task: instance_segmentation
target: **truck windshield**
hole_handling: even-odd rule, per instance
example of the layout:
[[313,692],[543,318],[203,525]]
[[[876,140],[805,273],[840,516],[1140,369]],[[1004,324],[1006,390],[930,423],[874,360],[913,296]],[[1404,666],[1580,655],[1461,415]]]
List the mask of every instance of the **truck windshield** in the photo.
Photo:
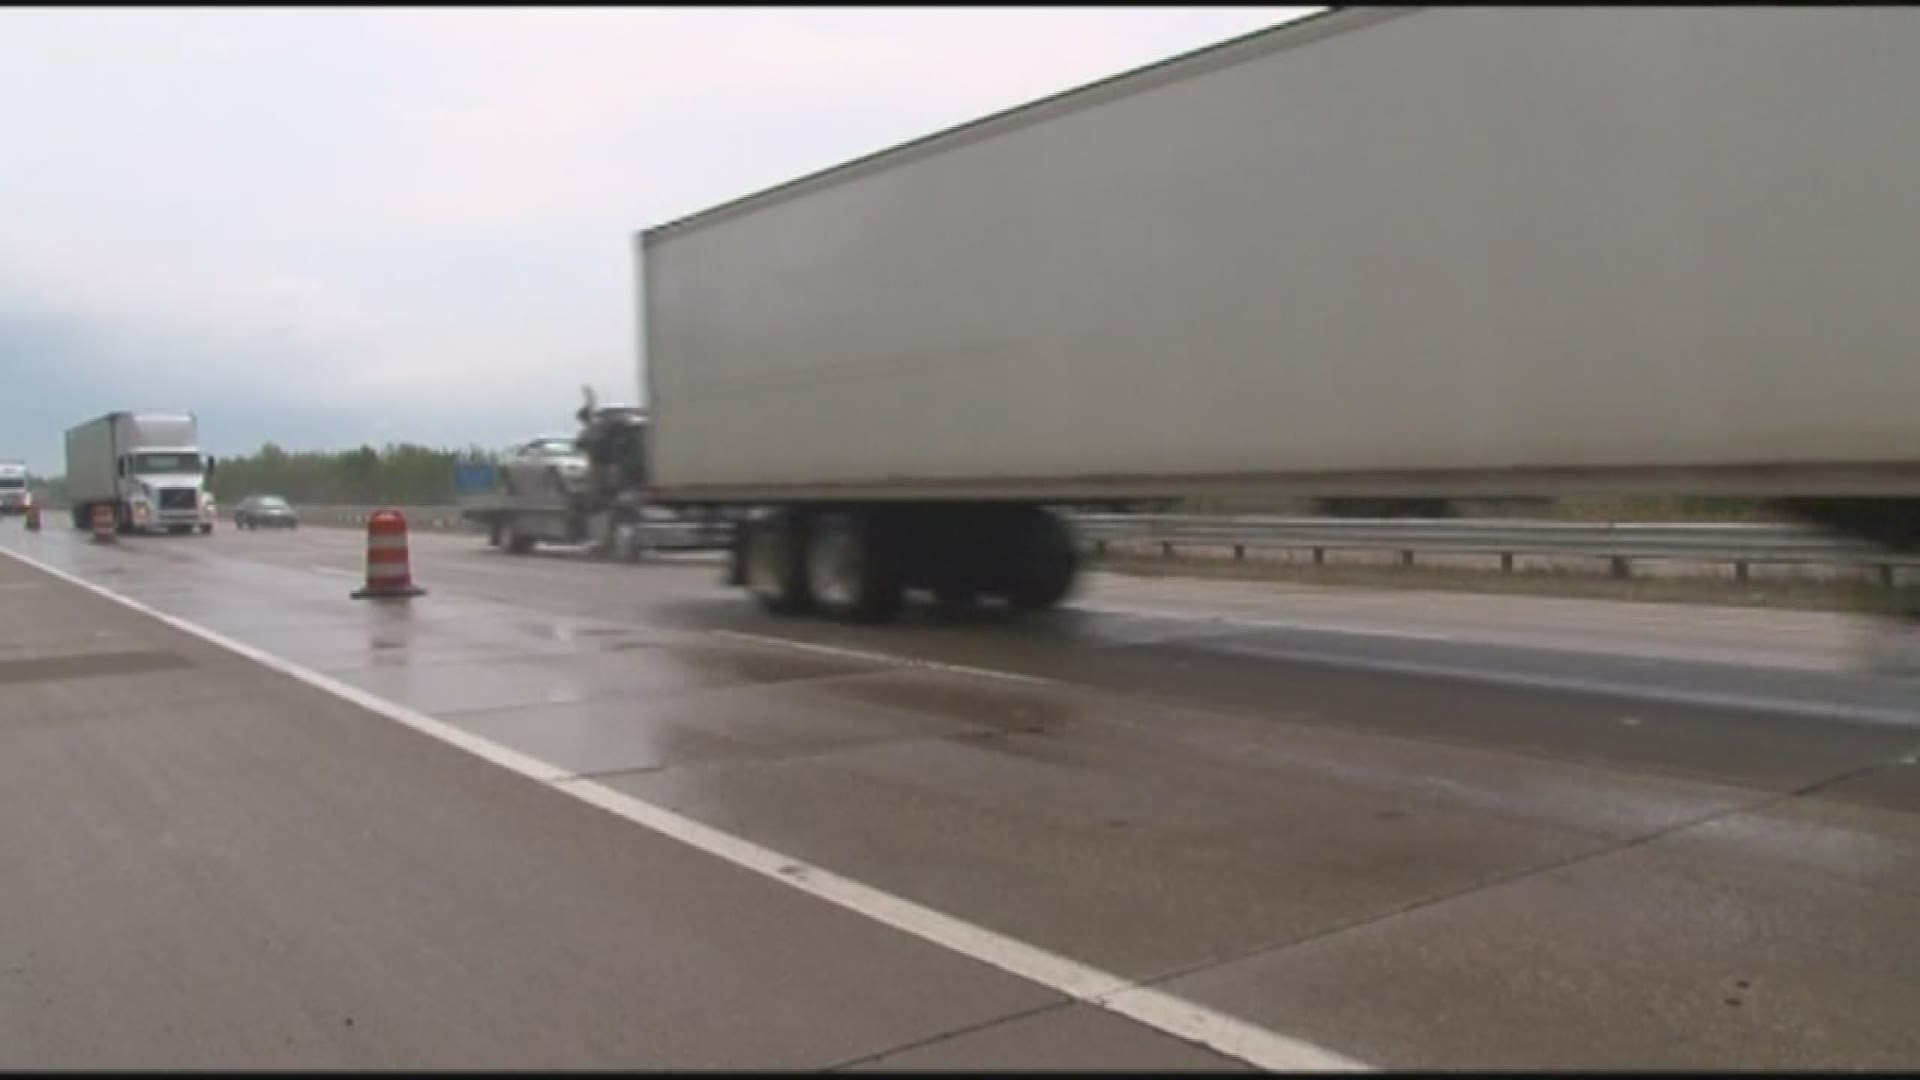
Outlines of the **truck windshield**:
[[23,477],[15,476],[0,476],[0,489],[18,489],[26,486],[26,482]]
[[200,456],[192,453],[141,453],[132,455],[132,471],[137,474],[187,473],[198,474],[203,471]]

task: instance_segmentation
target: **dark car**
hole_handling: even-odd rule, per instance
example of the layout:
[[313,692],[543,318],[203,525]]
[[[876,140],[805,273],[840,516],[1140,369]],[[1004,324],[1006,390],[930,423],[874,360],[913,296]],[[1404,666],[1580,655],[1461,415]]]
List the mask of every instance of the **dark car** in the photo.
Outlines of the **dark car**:
[[237,527],[243,529],[274,528],[298,528],[298,515],[285,499],[278,496],[265,495],[246,497],[235,508],[234,519]]

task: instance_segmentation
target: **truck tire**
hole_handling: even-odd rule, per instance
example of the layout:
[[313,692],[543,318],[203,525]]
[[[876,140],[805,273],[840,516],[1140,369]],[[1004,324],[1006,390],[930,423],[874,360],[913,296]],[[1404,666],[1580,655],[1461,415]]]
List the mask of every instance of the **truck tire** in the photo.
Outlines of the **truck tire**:
[[806,574],[805,546],[806,520],[788,510],[781,510],[743,526],[746,535],[743,541],[745,584],[766,611],[776,615],[799,615],[811,609],[813,601]]
[[932,584],[933,610],[936,617],[945,620],[958,620],[969,616],[978,607],[981,591],[973,576],[959,566],[947,566],[940,569]]
[[898,540],[885,515],[869,511],[833,511],[816,516],[807,531],[805,572],[817,609],[838,621],[857,623],[883,622],[898,614],[903,597]]
[[1019,516],[1012,529],[1007,546],[1008,572],[1007,600],[1016,611],[1031,612],[1053,607],[1070,595],[1078,570],[1078,554],[1071,531],[1060,516],[1045,509],[1031,508]]
[[728,547],[729,554],[724,584],[733,587],[745,587],[747,583],[747,542],[749,530],[743,525],[735,530]]
[[979,605],[983,592],[985,575],[982,560],[986,554],[973,531],[965,528],[963,519],[931,534],[919,537],[926,564],[926,585],[932,597],[934,616],[942,620],[959,620],[970,616]]
[[509,520],[500,525],[501,545],[509,552],[516,555],[525,555],[533,550],[534,538],[523,535],[513,521]]

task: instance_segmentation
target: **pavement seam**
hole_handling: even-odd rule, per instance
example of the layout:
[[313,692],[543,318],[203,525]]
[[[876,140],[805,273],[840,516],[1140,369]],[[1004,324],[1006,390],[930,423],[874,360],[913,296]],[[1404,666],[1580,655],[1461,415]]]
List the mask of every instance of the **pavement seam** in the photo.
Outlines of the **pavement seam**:
[[561,784],[583,781],[596,781],[625,778],[662,772],[671,767],[664,764],[625,767],[577,772],[554,781]]
[[[1451,752],[1517,758],[1555,768],[1580,770],[1637,781],[1650,777],[1659,781],[1758,794],[1763,791],[1752,786],[1652,772],[1643,775],[1602,765],[1499,750],[1479,744],[1440,742]],[[1416,796],[1429,805],[1448,812],[1468,811],[1527,828],[1561,833],[1569,837],[1598,842],[1615,842],[1618,834],[1562,824],[1548,824],[1492,807],[1449,801],[1445,795],[1422,792]],[[785,757],[780,760],[816,760],[851,751],[863,751],[879,745],[925,741],[956,741],[987,736],[1018,740],[1034,737],[1034,731],[1005,731],[988,725],[970,724],[966,730],[948,734],[875,741]],[[1329,731],[1330,725],[1299,717],[1304,714],[1226,713],[1183,705],[1167,705],[1166,711],[1201,718],[1254,719],[1280,726],[1300,726]],[[1145,721],[1124,717],[1104,717],[1090,722],[1122,726],[1140,734],[1165,735],[1165,731]],[[1397,733],[1361,732],[1358,737],[1396,743],[1417,749],[1431,745],[1427,740]],[[892,716],[914,716],[912,709],[893,703],[860,701],[861,705]],[[702,761],[660,767],[658,771],[739,764],[735,761]],[[1061,684],[1096,697],[1104,692],[1087,687]],[[1206,749],[1179,739],[1185,749],[1207,755]],[[1235,756],[1213,754],[1214,759],[1231,763],[1239,760]],[[899,672],[878,672],[871,675],[895,675]],[[1302,764],[1294,767],[1315,771],[1311,766]]]
[[[647,691],[649,702],[682,702],[711,697],[719,697],[730,700],[772,690],[804,685],[809,686],[895,675],[893,670],[871,671],[812,676],[741,685],[726,685],[688,688],[680,690]],[[490,714],[520,711],[532,708],[555,708],[622,699],[618,697],[601,695],[597,692],[592,696],[564,702],[524,702],[459,709],[434,710],[436,715],[467,717],[483,717]]]
[[1293,938],[1272,943],[1231,956],[1173,969],[1140,980],[1141,987],[1154,987],[1323,940],[1449,902],[1629,851],[1670,837],[1738,815],[1756,812],[1808,796],[1827,787],[1903,763],[1897,759],[1871,761],[1784,792],[1772,793],[1752,801],[1725,807],[1695,818],[1677,822],[1613,844],[1506,873]]
[[[978,678],[984,673],[995,674],[1003,681],[1027,682],[1039,689],[1064,689],[1115,704],[1151,707],[1194,716],[1236,720],[1251,720],[1278,725],[1294,725],[1315,730],[1350,731],[1308,710],[1289,710],[1286,715],[1245,707],[1185,701],[1148,690],[1126,691],[1067,678],[1030,676],[1019,673],[993,673],[990,669],[935,663],[933,673]],[[1478,741],[1415,735],[1398,731],[1366,730],[1351,733],[1363,738],[1385,740],[1415,749],[1434,744],[1457,751],[1502,756],[1560,767],[1573,767],[1636,780],[1650,777],[1696,785],[1754,790],[1754,786],[1684,771],[1648,766],[1628,768],[1612,763],[1560,757],[1522,747],[1496,746]],[[895,658],[893,673],[928,668],[910,658]],[[1571,835],[1604,840],[1613,838],[1579,830],[1565,830]],[[1122,719],[1107,721],[1143,729],[1141,722]],[[775,642],[784,640],[756,635],[754,639]],[[1883,730],[1897,725],[1869,725]],[[878,658],[889,654],[871,653]]]
[[820,1071],[828,1073],[840,1072],[881,1061],[885,1059],[983,1032],[1011,1023],[1070,1008],[1078,1003],[1069,997],[1058,1001],[1012,1013],[910,1041],[878,1051],[857,1056],[826,1066]]
[[722,757],[574,774],[555,781],[561,783],[672,772],[682,774],[703,770],[760,766],[775,768],[798,763],[822,763],[838,757],[913,744],[947,742],[1000,734],[993,729],[981,727],[954,733],[879,737],[801,752],[748,753],[737,757]]
[[886,664],[894,667],[936,671],[998,681],[1040,686],[1063,685],[1061,680],[966,664],[957,664],[846,646],[834,645],[725,629],[714,629],[709,634],[728,640]]
[[[1527,691],[1569,694],[1688,708],[1725,709],[1804,719],[1833,720],[1887,727],[1913,727],[1920,724],[1920,715],[1915,710],[1722,692],[1640,687],[1630,683],[1553,675],[1498,672],[1446,663],[1353,656],[1320,649],[1279,649],[1261,653],[1263,658],[1330,669],[1384,673],[1388,675],[1459,682]],[[1246,636],[1249,631],[1224,631],[1212,636],[1225,638]],[[1688,661],[1696,667],[1744,667],[1707,662]],[[1555,650],[1531,650],[1516,646],[1495,646],[1520,651],[1559,652]]]

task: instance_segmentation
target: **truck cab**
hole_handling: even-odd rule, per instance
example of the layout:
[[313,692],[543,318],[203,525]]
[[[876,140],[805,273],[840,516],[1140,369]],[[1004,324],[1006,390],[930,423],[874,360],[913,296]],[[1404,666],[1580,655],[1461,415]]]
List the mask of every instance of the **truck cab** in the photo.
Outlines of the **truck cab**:
[[0,459],[0,516],[26,514],[32,503],[32,495],[29,487],[27,470],[24,462]]
[[117,462],[122,500],[128,511],[128,524],[136,531],[163,529],[175,532],[211,532],[216,512],[214,497],[206,485],[212,463],[193,446],[143,447],[128,449]]

